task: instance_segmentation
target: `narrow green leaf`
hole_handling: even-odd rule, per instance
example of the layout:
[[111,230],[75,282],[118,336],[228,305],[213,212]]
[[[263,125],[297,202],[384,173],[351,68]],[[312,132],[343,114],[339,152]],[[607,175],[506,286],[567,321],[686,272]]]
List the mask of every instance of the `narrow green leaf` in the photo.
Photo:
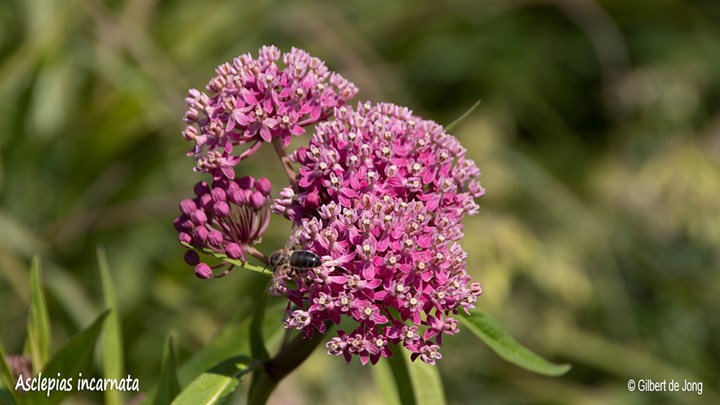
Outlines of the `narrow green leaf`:
[[250,348],[252,357],[257,360],[264,360],[270,357],[265,345],[263,334],[263,322],[267,299],[267,294],[263,294],[256,306],[256,310],[250,324]]
[[17,400],[13,397],[11,393],[15,390],[4,387],[0,387],[0,404],[14,405],[17,404]]
[[470,316],[461,312],[458,320],[462,323],[502,358],[525,369],[541,374],[551,376],[557,376],[565,374],[572,366],[568,364],[557,364],[549,362],[531,351],[519,343],[503,329],[501,325],[493,318],[482,310],[475,308]]
[[[229,357],[238,355],[249,350],[248,340],[249,322],[248,318],[251,311],[246,310],[240,312],[232,319],[225,326],[218,337],[209,344],[196,353],[179,367],[175,370],[181,387],[185,386],[215,364],[216,364]],[[156,386],[141,404],[146,405],[150,404],[160,386]]]
[[152,402],[152,404],[162,405],[170,403],[180,392],[180,387],[176,373],[176,362],[171,335],[169,333],[166,340],[160,379],[155,396]]
[[401,405],[399,389],[395,381],[392,370],[388,362],[382,359],[371,368],[375,381],[385,405]]
[[444,391],[437,366],[432,366],[419,361],[413,362],[410,359],[410,353],[401,347],[396,346],[392,348],[394,356],[387,358],[393,376],[396,390],[400,402],[405,405],[445,404]]
[[445,132],[449,132],[448,133],[456,127],[463,121],[471,115],[479,106],[482,100],[478,100],[475,104],[468,109],[464,114],[445,127]]
[[435,365],[430,365],[420,361],[410,362],[410,352],[406,350],[402,350],[405,360],[408,365],[408,370],[417,404],[422,405],[428,404],[430,405],[435,404],[442,405],[446,403],[444,393],[444,391],[438,367]]
[[248,339],[249,327],[249,321],[246,314],[240,314],[225,326],[219,336],[181,365],[178,371],[178,375],[181,386],[185,385],[204,371],[228,357],[238,355],[249,351]]
[[43,369],[48,360],[50,348],[50,325],[48,315],[47,307],[41,281],[41,265],[39,257],[35,256],[32,261],[30,273],[30,315],[28,321],[28,345],[34,370],[39,370]]
[[418,403],[413,389],[411,377],[408,368],[409,360],[400,352],[405,349],[396,346],[392,348],[393,352],[393,356],[386,358],[380,360],[382,361],[386,361],[392,373],[400,402],[404,405],[414,405]]
[[174,405],[196,405],[213,404],[217,403],[235,390],[239,383],[240,378],[252,369],[249,366],[251,362],[250,358],[246,356],[235,356],[224,361],[194,379],[175,399],[172,403]]
[[17,395],[15,389],[16,380],[15,381],[6,358],[5,350],[2,344],[0,342],[0,403],[8,403],[13,404],[17,403]]
[[[257,360],[265,360],[270,358],[270,356],[265,345],[265,341],[263,335],[263,322],[265,310],[267,302],[267,292],[260,297],[258,302],[250,325],[249,340],[250,348],[252,357]],[[248,390],[248,397],[252,397],[253,392],[257,388],[257,384],[260,379],[257,375],[254,375],[251,381],[251,384]],[[254,374],[262,372],[262,370],[257,370]]]
[[[105,378],[114,379],[119,380],[123,378],[124,364],[122,336],[121,322],[117,302],[115,289],[110,273],[106,255],[102,248],[98,248],[97,253],[99,269],[103,292],[105,307],[111,310],[103,326],[103,331],[101,340],[102,348],[102,353],[103,373]],[[120,405],[124,403],[122,391],[116,390],[105,390],[104,395],[105,403],[109,405]]]
[[[103,323],[107,316],[109,311],[106,311],[99,315],[96,319],[90,326],[75,336],[59,350],[56,354],[49,362],[42,375],[48,378],[57,378],[67,379],[72,378],[74,386],[77,382],[78,378],[88,378],[87,374],[80,376],[81,373],[87,373],[90,367],[98,337],[102,329]],[[57,404],[70,393],[59,389],[51,392],[49,398],[44,391],[37,391],[29,392],[26,397],[30,403]]]

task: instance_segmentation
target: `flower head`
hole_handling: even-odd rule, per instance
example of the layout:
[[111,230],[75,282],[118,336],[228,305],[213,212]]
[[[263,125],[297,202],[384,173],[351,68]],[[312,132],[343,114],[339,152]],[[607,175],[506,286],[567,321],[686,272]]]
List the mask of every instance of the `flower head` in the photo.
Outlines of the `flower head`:
[[[333,108],[343,105],[357,93],[355,85],[336,73],[329,71],[322,61],[295,47],[289,53],[283,53],[273,46],[261,47],[257,58],[244,54],[234,59],[232,63],[224,63],[216,69],[217,75],[211,79],[206,87],[207,93],[192,88],[185,100],[189,107],[184,117],[187,126],[183,132],[183,137],[195,145],[188,154],[197,158],[196,171],[212,173],[216,179],[222,177],[231,179],[235,176],[233,167],[240,161],[254,153],[263,142],[279,139],[284,146],[288,145],[292,136],[302,134],[306,127],[326,119],[332,114]],[[235,146],[250,143],[250,147],[241,153],[234,150]],[[281,59],[284,67],[277,66]]]
[[[181,214],[174,220],[174,225],[179,234],[179,241],[193,249],[186,251],[185,262],[195,267],[195,274],[200,278],[213,278],[213,269],[207,264],[202,262],[198,252],[223,254],[231,259],[246,262],[246,248],[258,241],[268,226],[270,217],[269,200],[271,186],[268,178],[255,179],[249,176],[232,179],[218,179],[213,181],[211,185],[203,181],[194,186],[196,198],[181,200],[180,207]],[[225,275],[232,269],[232,264],[227,270],[218,277]]]
[[327,320],[338,324],[343,317],[352,318],[359,326],[349,334],[341,330],[327,345],[330,354],[343,355],[348,362],[356,354],[363,364],[389,356],[388,344],[400,344],[429,364],[442,357],[439,350],[443,334],[457,333],[457,321],[449,316],[460,308],[468,311],[482,292],[479,284],[471,282],[465,270],[465,253],[457,242],[463,237],[462,215],[477,213],[478,207],[474,200],[485,193],[477,179],[480,173],[474,162],[466,158],[466,150],[438,124],[416,117],[407,109],[391,104],[365,104],[354,110],[346,106],[335,108],[335,120],[319,124],[309,146],[296,151],[291,157],[301,165],[295,184],[283,190],[273,205],[274,212],[293,220],[296,231],[291,237],[292,242],[323,257],[325,265],[294,279],[294,286],[289,286],[287,274],[275,274],[272,291],[286,296],[302,312],[302,321],[286,321],[286,326],[301,329],[309,336],[316,330],[323,334]]

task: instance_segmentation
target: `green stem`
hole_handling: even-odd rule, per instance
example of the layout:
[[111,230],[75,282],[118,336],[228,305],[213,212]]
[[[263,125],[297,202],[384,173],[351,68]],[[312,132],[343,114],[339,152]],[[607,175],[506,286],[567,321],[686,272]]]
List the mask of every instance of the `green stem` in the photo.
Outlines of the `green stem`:
[[291,341],[284,345],[277,355],[264,363],[264,369],[258,371],[255,375],[256,380],[249,395],[248,402],[249,405],[261,405],[266,403],[271,394],[282,379],[288,375],[306,360],[319,344],[325,335],[317,333],[310,339],[304,339],[301,335],[296,337]]

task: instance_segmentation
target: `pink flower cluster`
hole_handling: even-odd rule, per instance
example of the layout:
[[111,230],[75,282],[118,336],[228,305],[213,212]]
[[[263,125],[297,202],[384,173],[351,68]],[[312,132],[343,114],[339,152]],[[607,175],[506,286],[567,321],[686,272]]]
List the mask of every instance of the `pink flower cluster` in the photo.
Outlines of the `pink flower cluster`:
[[[174,225],[179,234],[179,241],[192,248],[185,253],[185,262],[194,267],[196,276],[205,279],[213,277],[213,268],[201,260],[199,253],[218,253],[246,263],[246,249],[260,238],[268,226],[270,217],[269,198],[271,187],[270,181],[266,178],[255,179],[249,176],[232,179],[223,178],[214,180],[211,185],[203,181],[197,183],[194,188],[196,198],[181,200],[180,207],[181,214],[174,220]],[[234,267],[230,264],[225,271],[216,277],[223,277]],[[226,266],[221,264],[215,267]]]
[[[187,126],[183,132],[183,137],[195,145],[187,155],[196,157],[196,171],[211,173],[216,179],[222,177],[235,178],[234,166],[255,152],[262,143],[277,139],[286,147],[292,136],[302,134],[306,127],[327,119],[332,113],[334,107],[343,105],[357,93],[357,87],[338,74],[328,70],[322,61],[295,47],[290,52],[282,54],[274,45],[260,48],[258,59],[254,59],[250,54],[241,55],[229,63],[222,64],[216,70],[217,75],[211,79],[206,88],[210,95],[192,88],[185,100],[189,107],[184,117]],[[234,150],[234,146],[251,143],[241,154]],[[282,69],[276,64],[281,58],[284,65]]]
[[461,308],[468,311],[483,291],[478,283],[471,283],[465,269],[466,253],[457,242],[463,237],[462,216],[477,213],[478,207],[474,200],[485,193],[477,179],[480,172],[456,138],[446,133],[440,125],[413,115],[410,110],[391,104],[359,104],[356,110],[346,106],[335,108],[335,120],[319,123],[308,147],[297,150],[290,157],[301,166],[295,183],[284,189],[273,205],[273,211],[293,221],[296,231],[291,237],[291,242],[324,258],[324,266],[296,275],[280,271],[274,275],[271,291],[289,298],[285,327],[301,329],[309,337],[315,330],[324,334],[328,320],[338,324],[343,317],[352,318],[358,325],[352,332],[341,331],[326,344],[330,354],[343,355],[348,362],[356,354],[364,364],[392,355],[387,345],[401,344],[426,363],[432,364],[441,357],[439,350],[443,335],[458,333],[457,321],[450,316]]

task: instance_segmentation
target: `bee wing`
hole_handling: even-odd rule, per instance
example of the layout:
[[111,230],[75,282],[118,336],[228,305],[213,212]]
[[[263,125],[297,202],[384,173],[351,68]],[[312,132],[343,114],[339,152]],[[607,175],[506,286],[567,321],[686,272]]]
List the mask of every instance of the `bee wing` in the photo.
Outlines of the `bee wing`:
[[298,239],[296,234],[300,232],[300,228],[299,228],[293,224],[293,225],[290,230],[289,236],[284,247],[285,250],[289,252],[295,250],[296,245],[293,241]]

